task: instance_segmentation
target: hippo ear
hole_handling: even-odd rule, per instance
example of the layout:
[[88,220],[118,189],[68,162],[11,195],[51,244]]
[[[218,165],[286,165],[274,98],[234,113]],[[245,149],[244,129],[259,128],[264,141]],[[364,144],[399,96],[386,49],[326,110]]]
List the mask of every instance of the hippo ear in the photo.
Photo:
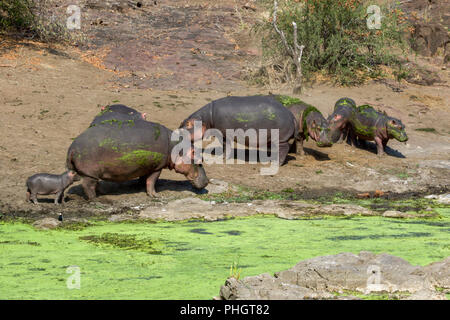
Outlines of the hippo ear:
[[142,117],[145,121],[146,119],[146,117],[147,113],[142,113]]
[[311,125],[314,129],[316,126],[317,125],[315,120],[313,120]]

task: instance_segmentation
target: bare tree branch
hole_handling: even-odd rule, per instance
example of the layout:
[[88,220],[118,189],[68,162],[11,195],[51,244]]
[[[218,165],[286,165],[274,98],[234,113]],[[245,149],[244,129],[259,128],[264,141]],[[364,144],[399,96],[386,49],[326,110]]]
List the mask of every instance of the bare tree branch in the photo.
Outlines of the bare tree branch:
[[279,35],[288,53],[291,57],[296,67],[296,77],[299,84],[295,89],[294,87],[294,93],[300,92],[302,88],[302,68],[301,63],[303,52],[305,45],[298,45],[298,35],[297,24],[294,22],[292,22],[294,30],[293,33],[294,47],[290,46],[283,31],[278,28],[277,23],[277,18],[278,4],[277,0],[274,0],[273,25],[275,30]]

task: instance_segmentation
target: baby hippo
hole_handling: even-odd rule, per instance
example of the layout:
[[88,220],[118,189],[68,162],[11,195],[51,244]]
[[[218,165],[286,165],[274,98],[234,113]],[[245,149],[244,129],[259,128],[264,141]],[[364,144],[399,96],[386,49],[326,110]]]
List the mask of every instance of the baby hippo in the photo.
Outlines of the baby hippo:
[[27,188],[27,202],[31,199],[34,204],[38,203],[36,195],[42,195],[57,194],[53,203],[58,204],[58,200],[64,203],[64,193],[65,189],[75,181],[79,181],[80,179],[76,172],[70,170],[60,175],[58,175],[43,173],[36,174],[28,178],[26,182]]

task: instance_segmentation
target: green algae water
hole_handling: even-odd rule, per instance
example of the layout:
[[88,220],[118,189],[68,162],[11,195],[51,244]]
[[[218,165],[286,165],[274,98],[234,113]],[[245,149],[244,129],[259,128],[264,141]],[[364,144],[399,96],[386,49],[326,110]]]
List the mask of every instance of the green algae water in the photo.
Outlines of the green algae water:
[[[298,220],[285,220],[269,216],[260,216],[211,222],[198,221],[145,223],[121,223],[99,222],[81,230],[58,229],[45,231],[37,231],[30,225],[19,223],[0,223],[0,299],[210,299],[218,294],[220,287],[229,275],[231,265],[241,270],[240,277],[260,274],[265,272],[272,273],[292,267],[299,261],[317,256],[349,252],[371,251],[375,253],[387,253],[402,257],[414,265],[423,265],[440,260],[450,255],[450,208],[438,208],[441,219],[397,219],[378,217],[333,218],[327,217]],[[70,266],[80,267],[80,289],[67,289],[67,281],[71,274],[67,273]]]

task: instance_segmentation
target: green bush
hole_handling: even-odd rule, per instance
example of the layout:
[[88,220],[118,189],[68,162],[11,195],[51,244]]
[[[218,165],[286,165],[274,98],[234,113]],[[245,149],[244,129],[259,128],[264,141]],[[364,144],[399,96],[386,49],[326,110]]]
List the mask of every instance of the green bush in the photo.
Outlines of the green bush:
[[[66,16],[63,14],[58,16],[54,11],[56,6],[56,0],[0,0],[0,31],[17,34],[17,32],[21,35],[36,39],[45,42],[83,42],[83,37],[81,33],[68,30],[66,26]],[[56,10],[62,10],[61,8]]]
[[[375,1],[355,0],[280,0],[277,16],[278,29],[283,30],[289,44],[293,46],[293,31],[292,22],[296,22],[298,27],[298,43],[305,46],[302,62],[302,73],[306,79],[311,79],[313,74],[319,72],[332,77],[338,83],[344,85],[352,85],[360,83],[369,78],[379,77],[382,73],[381,65],[393,66],[398,64],[400,56],[406,47],[403,38],[403,34],[407,26],[402,12],[398,9],[386,5],[380,5],[382,16],[382,26],[379,30],[367,28],[367,7]],[[270,19],[256,26],[257,30],[265,32],[262,40],[264,65],[270,68],[269,72],[259,70],[260,76],[270,76],[275,74],[281,82],[296,81],[291,75],[295,75],[295,64],[286,62],[291,60],[279,36],[274,29],[272,24],[273,0],[263,0],[271,13]]]
[[32,1],[30,0],[2,0],[0,3],[0,30],[9,30],[13,29],[20,30],[24,30],[29,29],[32,24],[33,19],[33,15],[31,11]]

